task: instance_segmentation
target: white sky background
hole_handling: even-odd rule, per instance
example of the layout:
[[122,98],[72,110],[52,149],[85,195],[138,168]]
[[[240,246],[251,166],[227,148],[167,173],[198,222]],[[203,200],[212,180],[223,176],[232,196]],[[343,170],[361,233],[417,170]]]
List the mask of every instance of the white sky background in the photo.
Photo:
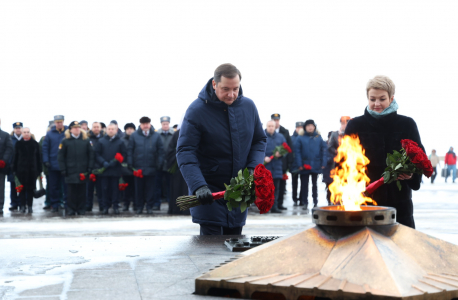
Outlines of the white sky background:
[[49,120],[56,114],[65,114],[67,124],[72,120],[104,121],[117,120],[121,128],[128,122],[138,123],[139,118],[146,115],[152,118],[154,127],[159,128],[159,118],[164,115],[172,116],[172,124],[177,123],[189,104],[193,101],[219,64],[229,62],[241,69],[244,94],[254,100],[264,123],[276,112],[282,115],[281,123],[292,132],[295,122],[313,118],[324,136],[331,130],[338,130],[340,115],[357,116],[363,114],[367,102],[365,86],[369,79],[378,74],[390,76],[396,84],[396,99],[400,107],[398,113],[415,118],[428,155],[433,147],[443,156],[451,145],[457,147],[458,99],[455,90],[458,83],[458,1],[200,1],[61,1],[13,1],[0,1],[0,92],[2,129],[11,132],[13,122],[22,121],[38,136],[43,136]]

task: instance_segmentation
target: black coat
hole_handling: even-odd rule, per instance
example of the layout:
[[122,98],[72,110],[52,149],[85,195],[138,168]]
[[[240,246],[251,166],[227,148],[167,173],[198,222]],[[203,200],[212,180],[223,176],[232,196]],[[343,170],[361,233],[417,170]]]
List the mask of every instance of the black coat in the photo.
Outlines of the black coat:
[[[59,169],[66,172],[66,177],[65,179],[66,183],[71,184],[86,183],[80,180],[80,174],[82,173],[87,173],[93,169],[94,163],[94,152],[86,133],[82,131],[80,135],[76,140],[67,129],[65,134],[66,138],[62,141],[58,155]],[[86,174],[86,181],[90,175]]]
[[[292,167],[294,163],[294,159],[293,155],[286,155],[286,156],[282,158],[283,165],[282,166],[282,170],[283,174],[287,173],[288,168],[291,172],[293,167]],[[283,135],[286,140],[286,142],[292,150],[294,148],[292,140],[290,135],[289,130],[288,130],[282,126],[280,126],[279,131],[279,133]]]
[[[122,176],[133,176],[133,170],[132,170],[128,168],[123,167],[122,170]],[[126,152],[129,144],[130,136],[125,133],[121,140],[124,144],[126,148]],[[126,156],[124,162],[127,163],[127,158]],[[127,151],[126,154],[127,156]]]
[[127,151],[128,153],[128,164],[133,166],[137,170],[141,169],[144,176],[154,176],[159,168],[162,164],[164,159],[162,140],[159,135],[155,132],[152,126],[147,137],[144,135],[140,127],[139,127],[136,132],[132,133],[129,139],[129,143]]
[[[104,137],[100,139],[95,149],[96,156],[96,160],[101,167],[106,162],[111,163],[114,159],[116,154],[119,153],[127,160],[127,148],[125,144],[119,136],[116,134],[112,140],[107,134]],[[122,168],[121,163],[117,162],[112,166],[108,167],[100,176],[122,177]]]
[[9,169],[8,166],[10,162],[13,155],[13,146],[12,142],[11,137],[7,132],[0,130],[0,160],[2,160],[5,162],[6,166],[5,168],[0,168],[0,174],[7,174]]
[[[102,130],[98,136],[97,136],[91,131],[88,132],[88,137],[93,147],[94,150],[94,152],[99,142],[99,140],[105,136],[105,134]],[[94,163],[94,167],[95,169],[103,167],[96,160]]]
[[15,152],[13,160],[12,169],[25,189],[35,189],[37,177],[41,174],[42,170],[42,159],[39,144],[33,139],[28,140],[30,141],[25,141],[22,139],[16,143],[15,148]]
[[[415,141],[424,150],[416,124],[412,118],[400,115],[395,112],[380,119],[375,119],[365,109],[365,114],[351,120],[348,124],[345,131],[345,135],[358,134],[362,145],[365,150],[365,154],[370,161],[367,167],[367,174],[372,182],[381,178],[382,174],[387,166],[386,163],[387,153],[391,153],[395,150],[399,151],[402,148],[401,143],[401,139],[409,139]],[[415,228],[413,214],[412,191],[420,189],[421,179],[421,175],[414,174],[411,180],[401,180],[402,189],[399,191],[395,182],[389,184],[385,184],[375,191],[372,197],[379,206],[388,206],[396,208],[397,212],[397,221],[402,224],[410,227]]]

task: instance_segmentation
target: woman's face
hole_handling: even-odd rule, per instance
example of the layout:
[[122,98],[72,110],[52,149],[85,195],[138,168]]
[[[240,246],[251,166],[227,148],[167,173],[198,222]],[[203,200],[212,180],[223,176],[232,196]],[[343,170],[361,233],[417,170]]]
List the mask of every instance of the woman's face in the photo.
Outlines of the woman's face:
[[394,98],[394,95],[390,98],[389,99],[388,92],[380,89],[370,89],[368,93],[368,101],[369,109],[376,112],[380,113],[389,106],[392,102]]

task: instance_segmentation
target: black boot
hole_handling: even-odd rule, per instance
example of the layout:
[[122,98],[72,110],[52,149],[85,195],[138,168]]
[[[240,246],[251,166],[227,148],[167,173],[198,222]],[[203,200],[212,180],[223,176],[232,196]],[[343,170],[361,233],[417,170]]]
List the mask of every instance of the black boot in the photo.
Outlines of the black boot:
[[32,206],[28,206],[28,212],[29,214],[33,213],[33,211]]
[[287,210],[287,208],[282,205],[277,208],[280,210]]
[[9,211],[17,211],[18,209],[18,207],[16,206],[11,206],[9,209]]
[[23,213],[26,213],[26,206],[22,206],[20,210],[22,214]]
[[104,215],[108,215],[109,213],[109,209],[107,208],[105,208],[102,213]]
[[308,210],[308,204],[304,204],[303,208],[301,209],[305,210]]
[[121,210],[124,212],[129,211],[129,205],[124,205],[123,209]]
[[119,215],[120,213],[118,208],[113,208],[113,210],[114,214]]

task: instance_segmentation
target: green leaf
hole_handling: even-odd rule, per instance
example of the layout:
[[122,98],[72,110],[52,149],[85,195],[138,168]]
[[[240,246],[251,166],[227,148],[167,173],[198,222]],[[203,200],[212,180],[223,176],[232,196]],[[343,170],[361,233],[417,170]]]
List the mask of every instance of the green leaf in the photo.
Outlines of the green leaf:
[[226,191],[230,186],[224,183]]
[[242,197],[240,196],[236,198],[235,197],[235,201],[239,202],[242,201]]
[[227,207],[229,211],[232,211],[232,206],[230,202],[227,202]]
[[246,210],[247,206],[247,203],[245,202],[241,202],[240,207],[242,213]]
[[225,194],[224,195],[224,200],[228,200],[229,199],[229,195],[230,191],[227,190]]
[[236,187],[234,186],[238,183],[237,182],[233,177],[230,182],[231,186],[234,187]]
[[397,170],[401,168],[402,166],[402,165],[400,162],[395,168],[395,170]]
[[385,183],[389,181],[390,177],[390,172],[384,172],[383,179],[384,177],[384,181]]
[[401,181],[398,181],[400,180],[396,181],[397,186],[399,190],[400,192],[402,187],[400,182]]
[[249,170],[248,172],[248,168],[245,168],[244,173],[243,174],[245,179],[248,179],[250,175]]
[[389,155],[386,160],[386,164],[388,167],[391,163],[391,160]]
[[230,197],[232,199],[236,199],[241,196],[241,191],[236,191],[232,193]]

